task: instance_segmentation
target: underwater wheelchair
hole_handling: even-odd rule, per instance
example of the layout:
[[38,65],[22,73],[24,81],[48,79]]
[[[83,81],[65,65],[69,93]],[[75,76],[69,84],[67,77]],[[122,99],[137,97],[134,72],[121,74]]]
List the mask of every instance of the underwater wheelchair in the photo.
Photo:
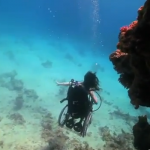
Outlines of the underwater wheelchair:
[[[94,103],[92,99],[82,86],[78,86],[78,81],[74,82],[73,78],[70,83],[71,83],[68,89],[67,95],[68,96],[60,101],[61,103],[67,100],[68,102],[68,104],[64,107],[60,113],[58,120],[58,122],[59,126],[63,127],[64,125],[69,128],[71,129],[73,128],[76,132],[80,133],[82,137],[85,137],[87,132],[88,126],[91,124],[92,120],[92,113],[100,108],[102,103],[102,99],[100,95],[95,91],[94,91],[98,96],[100,101],[99,105],[97,109],[93,110],[93,105]],[[77,122],[75,121],[80,120]]]

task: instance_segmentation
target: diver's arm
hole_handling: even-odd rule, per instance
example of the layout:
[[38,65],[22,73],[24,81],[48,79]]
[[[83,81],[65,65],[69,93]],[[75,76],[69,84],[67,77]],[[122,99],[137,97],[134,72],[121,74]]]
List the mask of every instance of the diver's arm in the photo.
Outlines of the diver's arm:
[[70,82],[57,82],[56,80],[56,84],[59,85],[69,86],[70,84]]
[[[69,82],[60,82],[56,81],[56,84],[59,85],[70,86],[71,84],[75,85],[75,83]],[[83,82],[78,82],[78,85],[82,85]]]
[[91,91],[89,93],[92,98],[92,99],[96,105],[98,103],[97,98],[94,93],[95,92]]

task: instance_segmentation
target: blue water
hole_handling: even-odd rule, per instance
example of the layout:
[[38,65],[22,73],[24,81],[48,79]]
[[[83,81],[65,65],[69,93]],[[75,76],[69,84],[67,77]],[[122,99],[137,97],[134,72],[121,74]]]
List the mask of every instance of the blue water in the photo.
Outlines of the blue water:
[[[84,1],[78,0],[26,0],[1,0],[0,3],[0,98],[0,125],[1,129],[0,134],[0,150],[2,146],[4,150],[19,150],[24,148],[26,150],[44,150],[42,149],[52,150],[47,146],[50,139],[49,145],[54,144],[53,140],[60,144],[68,143],[68,150],[73,150],[74,146],[86,142],[96,150],[99,148],[105,150],[104,144],[109,142],[102,139],[100,128],[108,126],[111,133],[120,134],[122,129],[126,132],[132,134],[132,127],[135,122],[131,121],[135,119],[140,114],[148,114],[147,110],[143,107],[136,111],[131,104],[127,94],[127,90],[122,87],[118,81],[118,76],[109,60],[109,55],[116,50],[116,45],[118,41],[119,28],[130,23],[137,18],[137,11],[140,6],[144,4],[144,0],[133,1],[133,2],[124,0],[120,1],[116,0],[112,1],[104,0],[88,0]],[[88,71],[96,71],[103,91],[100,93],[103,99],[102,107],[93,114],[93,120],[91,125],[88,129],[88,135],[84,138],[66,128],[60,128],[57,123],[57,120],[61,110],[66,104],[60,104],[59,100],[66,96],[67,89],[56,85],[55,81],[69,81],[73,78],[80,81],[83,80],[84,74]],[[51,124],[51,129],[44,130],[43,125],[44,120],[49,112],[53,118],[48,117]],[[129,113],[131,118],[127,121],[127,118]],[[69,140],[65,140],[64,136],[68,136]],[[20,119],[21,115],[23,119],[20,124]],[[58,137],[60,133],[62,135],[59,140]],[[20,101],[15,99],[19,97]],[[93,106],[96,108],[99,106]]]

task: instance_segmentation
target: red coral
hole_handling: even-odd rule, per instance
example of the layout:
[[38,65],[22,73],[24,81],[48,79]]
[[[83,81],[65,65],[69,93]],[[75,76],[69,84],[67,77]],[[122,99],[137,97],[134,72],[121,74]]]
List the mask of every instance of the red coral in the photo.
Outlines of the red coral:
[[119,41],[117,44],[117,50],[110,55],[110,60],[113,64],[114,65],[114,69],[120,74],[119,81],[124,87],[129,89],[128,94],[131,100],[131,102],[137,109],[140,105],[142,106],[146,106],[150,107],[150,35],[150,4],[150,0],[147,0],[143,6],[139,8],[137,20],[132,22],[129,26],[125,26],[120,29],[119,37]]
[[134,21],[128,26],[124,26],[120,28],[121,33],[122,32],[126,32],[125,33],[129,30],[132,30],[137,26],[138,22],[137,20],[135,21]]
[[129,25],[128,30],[132,30],[137,26],[138,22],[137,20],[135,21],[134,21]]
[[120,28],[121,33],[122,32],[126,32],[128,30],[128,26],[124,26]]
[[141,6],[138,10],[138,12],[142,11],[144,7],[145,6]]

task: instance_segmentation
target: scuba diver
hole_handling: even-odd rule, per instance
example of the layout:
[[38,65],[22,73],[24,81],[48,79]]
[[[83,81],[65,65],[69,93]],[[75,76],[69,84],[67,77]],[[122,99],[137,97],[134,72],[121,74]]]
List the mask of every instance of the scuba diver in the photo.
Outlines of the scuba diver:
[[[96,96],[95,96],[93,91],[99,91],[100,89],[99,84],[99,80],[96,75],[96,73],[91,73],[93,72],[89,71],[85,74],[84,79],[84,81],[82,82],[78,82],[78,86],[82,86],[92,98],[95,103],[96,104],[97,104],[97,100]],[[61,83],[56,81],[57,86],[58,85],[69,86],[71,85],[71,82],[63,82]]]
[[[71,128],[75,128],[73,129],[78,132],[82,132],[83,125],[82,124],[83,121],[87,116],[90,111],[92,111],[92,105],[93,103],[96,104],[98,103],[97,97],[95,96],[94,91],[98,91],[102,88],[99,87],[99,80],[95,73],[89,71],[84,75],[84,79],[83,82],[74,81],[73,79],[69,82],[63,82],[61,83],[56,81],[56,84],[59,85],[65,86],[69,86],[68,92],[67,94],[67,98],[63,99],[66,100],[68,100],[68,110],[67,114],[69,114],[68,118],[66,122],[66,126],[71,129]],[[77,119],[80,118],[80,121],[76,123],[76,119]],[[90,96],[91,100],[90,102],[89,98]]]

